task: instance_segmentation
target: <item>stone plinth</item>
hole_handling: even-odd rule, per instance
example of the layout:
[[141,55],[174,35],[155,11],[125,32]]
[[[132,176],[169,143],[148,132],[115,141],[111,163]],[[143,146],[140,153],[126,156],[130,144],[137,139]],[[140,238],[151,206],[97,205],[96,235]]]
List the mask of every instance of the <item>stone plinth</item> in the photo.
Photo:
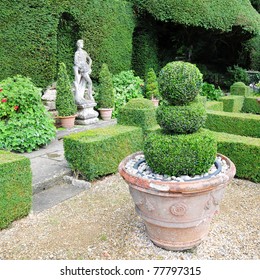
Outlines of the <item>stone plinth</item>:
[[94,108],[97,104],[94,102],[89,101],[85,104],[77,105],[78,110],[76,119],[75,123],[79,125],[87,125],[98,122],[98,112],[94,110]]

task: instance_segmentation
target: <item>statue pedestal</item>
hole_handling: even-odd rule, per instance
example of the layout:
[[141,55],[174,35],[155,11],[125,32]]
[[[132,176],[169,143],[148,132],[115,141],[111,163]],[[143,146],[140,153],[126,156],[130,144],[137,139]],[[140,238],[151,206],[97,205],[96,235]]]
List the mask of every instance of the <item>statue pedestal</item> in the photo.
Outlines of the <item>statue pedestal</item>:
[[94,108],[96,105],[96,103],[91,101],[88,102],[84,104],[78,105],[77,106],[78,110],[77,115],[75,122],[76,124],[81,125],[87,125],[92,124],[98,122],[98,112],[94,110]]

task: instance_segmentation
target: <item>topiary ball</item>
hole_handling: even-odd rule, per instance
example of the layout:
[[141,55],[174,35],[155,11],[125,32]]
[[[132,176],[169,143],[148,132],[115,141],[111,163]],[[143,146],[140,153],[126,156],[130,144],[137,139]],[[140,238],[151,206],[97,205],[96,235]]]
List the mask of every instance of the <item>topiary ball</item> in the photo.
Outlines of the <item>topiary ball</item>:
[[166,100],[172,105],[183,105],[188,103],[194,100],[199,93],[201,89],[203,80],[202,75],[198,68],[194,65],[188,62],[176,61],[168,63],[160,72],[158,79],[160,90],[162,97]]
[[158,107],[156,114],[156,118],[159,125],[164,129],[173,133],[182,134],[186,134],[195,132],[201,128],[205,124],[206,118],[206,111],[204,105],[200,102],[192,102],[188,105],[184,106],[173,106],[164,104]]
[[207,172],[214,162],[217,154],[217,143],[212,132],[205,129],[201,129],[193,134],[183,135],[185,134],[173,135],[164,133],[162,130],[158,130],[147,135],[144,146],[144,153],[146,161],[152,170],[156,173],[163,175],[175,176],[188,175],[190,176],[199,175]]

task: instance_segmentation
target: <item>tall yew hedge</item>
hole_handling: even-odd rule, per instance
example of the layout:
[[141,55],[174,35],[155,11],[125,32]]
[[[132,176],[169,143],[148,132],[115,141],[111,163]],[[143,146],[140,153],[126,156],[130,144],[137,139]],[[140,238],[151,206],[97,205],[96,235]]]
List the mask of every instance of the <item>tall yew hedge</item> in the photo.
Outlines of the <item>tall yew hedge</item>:
[[76,39],[84,39],[85,48],[93,59],[93,68],[92,77],[97,77],[101,64],[106,63],[108,64],[112,73],[117,73],[123,70],[128,70],[131,66],[132,44],[132,34],[134,29],[135,23],[131,4],[125,1],[109,0],[84,0],[80,1],[66,0],[15,0],[11,1],[7,0],[0,0],[1,17],[0,24],[0,47],[1,63],[0,80],[16,74],[20,74],[31,77],[36,84],[44,87],[56,79],[57,71],[57,66],[60,61],[65,61],[69,70],[73,65],[73,56],[76,49]]

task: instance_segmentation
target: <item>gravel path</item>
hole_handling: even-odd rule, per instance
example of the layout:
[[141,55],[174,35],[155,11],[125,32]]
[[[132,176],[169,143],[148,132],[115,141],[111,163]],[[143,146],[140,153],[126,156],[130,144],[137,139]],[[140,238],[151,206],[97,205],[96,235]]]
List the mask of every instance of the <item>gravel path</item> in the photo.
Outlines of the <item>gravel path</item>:
[[210,260],[221,259],[244,259],[260,259],[260,184],[256,184],[249,181],[234,179],[227,189],[220,208],[220,212],[213,220],[209,236],[197,248],[182,252],[173,252],[164,250],[157,247],[147,238],[142,220],[135,214],[133,203],[129,194],[127,185],[117,173],[93,183],[91,189],[85,191],[77,196],[70,199],[38,214],[32,213],[27,217],[15,222],[7,229],[0,231],[0,259],[87,259],[133,259],[157,260],[170,259],[206,259]]

